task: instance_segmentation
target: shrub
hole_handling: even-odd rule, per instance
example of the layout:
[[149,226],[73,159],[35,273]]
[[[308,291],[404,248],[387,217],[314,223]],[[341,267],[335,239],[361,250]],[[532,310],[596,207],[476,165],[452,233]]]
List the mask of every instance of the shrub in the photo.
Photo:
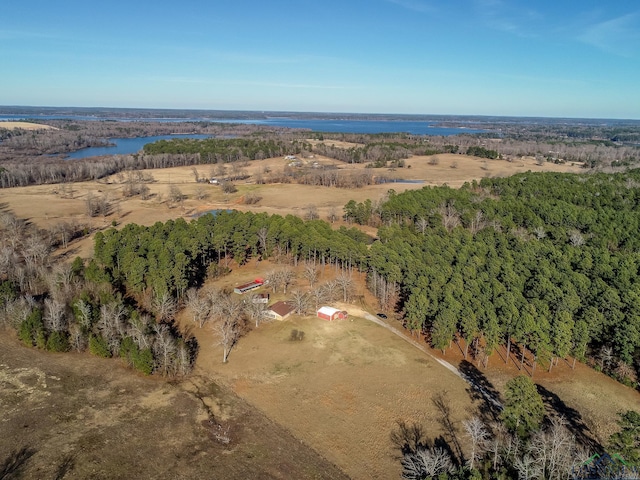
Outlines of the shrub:
[[53,331],[49,336],[46,343],[46,350],[54,352],[65,352],[69,350],[69,345],[68,336],[65,332]]
[[138,350],[136,354],[133,358],[133,367],[139,371],[147,375],[151,374],[153,370],[154,360],[153,355],[151,350],[147,348],[147,349]]
[[89,350],[92,354],[100,357],[107,358],[111,357],[111,353],[107,341],[100,335],[92,335],[89,340]]
[[228,194],[237,192],[237,188],[236,187],[233,183],[228,181],[224,181],[223,183],[222,181],[221,187],[223,192]]

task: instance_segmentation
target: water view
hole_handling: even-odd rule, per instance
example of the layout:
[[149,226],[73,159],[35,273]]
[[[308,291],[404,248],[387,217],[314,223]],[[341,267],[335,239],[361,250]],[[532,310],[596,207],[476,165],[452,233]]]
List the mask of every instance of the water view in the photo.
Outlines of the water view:
[[155,142],[161,140],[169,140],[177,138],[190,138],[199,139],[210,138],[210,135],[200,134],[177,134],[173,135],[164,135],[133,138],[112,138],[108,140],[115,145],[110,146],[85,148],[68,154],[67,159],[80,159],[98,156],[113,155],[126,155],[139,152],[146,144]]

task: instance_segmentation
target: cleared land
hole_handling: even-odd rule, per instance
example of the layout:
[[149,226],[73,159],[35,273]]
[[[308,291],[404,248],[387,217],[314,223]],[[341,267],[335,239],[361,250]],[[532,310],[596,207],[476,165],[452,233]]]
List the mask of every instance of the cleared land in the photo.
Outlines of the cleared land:
[[42,130],[53,129],[57,130],[57,128],[52,126],[46,125],[27,122],[15,121],[0,121],[0,129],[5,129],[12,130],[16,129],[31,130]]
[[[347,479],[341,471],[224,387],[213,381],[207,372],[198,371],[183,383],[168,383],[161,379],[140,377],[121,366],[119,361],[99,359],[88,354],[72,354],[54,355],[23,347],[5,331],[0,333],[0,427],[0,472],[2,478],[131,479],[156,479],[225,478],[243,480],[247,478],[276,479]],[[231,442],[225,446],[212,438],[211,413],[215,421],[230,427]]]
[[[428,185],[448,185],[454,187],[488,176],[505,176],[528,171],[583,172],[579,165],[545,163],[539,166],[533,158],[526,157],[516,161],[492,160],[453,154],[437,154],[437,162],[432,162],[432,157],[416,156],[407,160],[408,168],[392,170],[386,169],[368,169],[375,175],[383,175],[400,180],[422,181],[424,183],[388,183],[353,189],[345,189],[288,184],[254,184],[255,176],[267,170],[282,171],[287,162],[282,157],[250,162],[243,168],[250,177],[236,184],[238,192],[225,195],[219,186],[196,182],[192,166],[143,171],[153,177],[154,183],[149,183],[150,199],[142,200],[138,197],[123,198],[124,179],[117,175],[95,182],[31,186],[0,190],[0,204],[21,218],[25,218],[41,227],[49,228],[61,222],[77,222],[89,225],[94,229],[108,228],[115,219],[117,224],[135,223],[147,225],[177,217],[189,218],[199,213],[216,209],[235,209],[284,215],[289,214],[304,216],[309,206],[314,206],[323,220],[333,211],[342,216],[343,206],[351,199],[361,202],[367,199],[382,200],[390,189],[400,192],[410,189],[418,189]],[[112,204],[112,213],[105,217],[89,218],[86,214],[86,202],[88,195],[108,197]],[[305,161],[337,166],[344,173],[365,170],[364,164],[346,164],[330,159],[316,156]],[[73,244],[71,254],[87,257],[93,252],[90,238]],[[168,202],[169,190],[174,185],[187,197],[180,203]],[[215,177],[215,166],[198,164],[197,169],[200,177]],[[248,193],[262,197],[255,205],[246,205],[242,202]],[[204,193],[207,198],[197,199],[198,192]]]

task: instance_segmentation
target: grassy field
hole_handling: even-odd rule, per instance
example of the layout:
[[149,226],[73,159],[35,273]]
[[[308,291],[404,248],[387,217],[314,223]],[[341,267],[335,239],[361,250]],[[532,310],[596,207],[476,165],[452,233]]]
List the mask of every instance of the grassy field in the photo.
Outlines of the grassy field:
[[10,130],[18,129],[27,130],[45,130],[52,129],[56,130],[58,128],[47,125],[28,122],[18,121],[0,121],[0,128]]
[[[69,468],[66,478],[192,478],[206,474],[216,478],[328,478],[383,479],[400,477],[399,452],[389,438],[398,421],[420,424],[431,439],[442,436],[452,445],[454,436],[466,452],[467,445],[461,422],[482,410],[483,405],[466,382],[433,360],[434,355],[462,368],[500,396],[508,379],[519,373],[513,363],[503,364],[504,350],[491,357],[488,369],[465,363],[454,346],[443,357],[439,351],[424,353],[380,326],[353,314],[347,321],[328,322],[310,316],[263,324],[242,337],[231,353],[228,364],[222,364],[222,350],[209,326],[193,329],[201,347],[194,374],[183,381],[166,383],[162,378],[144,378],[122,367],[119,360],[102,360],[86,354],[49,354],[20,346],[9,332],[0,332],[0,408],[2,412],[1,461],[23,446],[33,455],[23,457],[25,478],[54,478],[59,469]],[[615,427],[615,413],[639,407],[640,394],[580,364],[574,370],[562,363],[550,373],[539,370],[534,377],[550,411],[564,415],[579,435],[603,446]],[[218,287],[231,287],[279,266],[264,261],[233,269],[231,274],[215,282]],[[231,427],[232,444],[225,446],[212,439],[209,419]],[[444,400],[453,432],[442,426],[443,412],[433,401],[439,397]],[[362,308],[371,310],[373,303],[365,291],[353,313]],[[190,324],[188,312],[182,310],[177,320],[186,327]],[[333,277],[335,272],[329,267],[321,274],[320,283]],[[304,332],[304,340],[290,340],[293,329]],[[304,288],[307,283],[299,278],[297,287]]]
[[[182,167],[144,171],[156,180],[149,184],[151,198],[142,201],[139,197],[122,197],[124,185],[118,174],[96,182],[85,182],[62,185],[41,185],[0,190],[0,204],[21,218],[25,218],[41,227],[49,228],[61,222],[76,222],[89,225],[94,229],[109,228],[114,221],[118,224],[135,223],[147,225],[177,217],[190,218],[197,213],[209,210],[230,208],[285,215],[290,214],[303,216],[310,205],[316,206],[320,218],[325,219],[332,210],[341,216],[345,205],[351,198],[359,202],[369,199],[376,201],[384,198],[390,188],[397,192],[421,188],[426,185],[448,185],[456,188],[466,182],[489,176],[508,176],[519,172],[538,171],[579,172],[581,167],[573,165],[537,164],[533,158],[524,158],[518,161],[488,160],[460,155],[444,154],[438,156],[438,163],[432,166],[431,157],[412,157],[406,163],[412,167],[397,170],[377,169],[373,173],[406,180],[420,180],[425,183],[395,183],[369,186],[357,189],[344,189],[287,184],[256,185],[254,181],[255,175],[267,169],[274,171],[282,170],[286,162],[282,157],[250,162],[245,169],[250,176],[246,181],[237,183],[238,192],[226,195],[216,186],[195,182],[193,167]],[[112,204],[112,212],[106,217],[89,218],[86,214],[86,201],[89,194],[96,196],[107,196]],[[89,238],[73,244],[70,254],[88,257],[92,254],[92,243]],[[313,160],[326,164],[334,164],[344,171],[365,169],[363,164],[351,165],[316,156]],[[167,200],[170,186],[177,186],[186,197],[180,204],[173,204]],[[243,197],[249,193],[260,196],[261,200],[256,205],[243,205]],[[201,177],[213,176],[213,166],[201,165],[196,167]],[[197,190],[202,190],[208,197],[197,199]]]

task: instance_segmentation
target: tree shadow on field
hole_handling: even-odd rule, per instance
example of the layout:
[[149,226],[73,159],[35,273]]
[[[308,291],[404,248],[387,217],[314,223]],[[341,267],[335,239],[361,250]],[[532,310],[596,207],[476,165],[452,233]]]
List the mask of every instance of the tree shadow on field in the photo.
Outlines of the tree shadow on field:
[[462,374],[469,384],[467,391],[473,401],[479,402],[479,410],[481,419],[485,424],[489,424],[494,421],[498,421],[502,410],[500,394],[493,385],[480,370],[479,370],[470,362],[463,360],[459,365],[459,369]]
[[0,480],[12,480],[22,478],[23,470],[29,460],[37,451],[27,446],[25,446],[17,450],[12,451],[0,466]]
[[62,480],[65,476],[68,473],[74,468],[75,464],[75,455],[69,454],[63,456],[57,468],[55,473],[54,480]]
[[567,405],[559,396],[540,385],[536,384],[537,389],[542,398],[548,412],[564,418],[567,423],[567,427],[575,436],[577,442],[586,447],[591,452],[595,452],[600,453],[604,451],[604,447],[593,437],[589,428],[584,422],[580,413]]
[[394,458],[399,461],[406,455],[415,453],[419,450],[430,450],[434,448],[441,448],[448,453],[452,459],[456,459],[456,453],[451,446],[443,436],[439,436],[432,440],[428,438],[423,426],[415,422],[408,425],[405,421],[396,421],[397,427],[391,432],[390,437],[391,441],[395,448],[399,451],[400,455]]
[[440,437],[439,442],[436,446],[444,448],[446,447],[452,455],[452,458],[457,459],[460,464],[464,464],[464,457],[460,443],[457,435],[458,431],[451,418],[451,414],[450,403],[447,392],[443,391],[432,396],[432,401],[438,410],[440,414],[437,419],[444,430],[445,433],[443,437]]

